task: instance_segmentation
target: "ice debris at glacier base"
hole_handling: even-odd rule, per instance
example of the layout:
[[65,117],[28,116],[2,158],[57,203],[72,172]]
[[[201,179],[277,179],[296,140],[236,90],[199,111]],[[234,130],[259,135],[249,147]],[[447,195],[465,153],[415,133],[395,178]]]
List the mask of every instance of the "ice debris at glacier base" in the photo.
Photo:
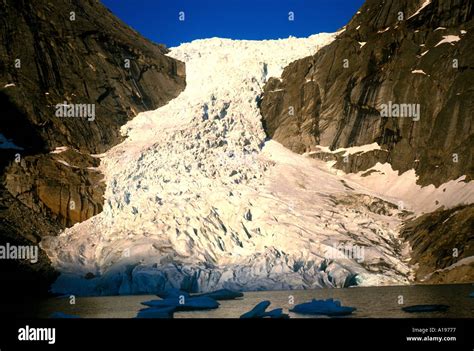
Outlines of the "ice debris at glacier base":
[[168,306],[166,307],[162,307],[158,308],[156,307],[145,308],[140,310],[137,315],[136,318],[141,319],[169,319],[173,318],[175,310],[176,309],[172,306]]
[[251,319],[260,318],[283,319],[288,319],[289,315],[283,313],[283,309],[279,308],[270,311],[266,311],[269,306],[270,306],[271,302],[266,300],[259,303],[251,310],[247,312],[240,316],[240,319]]
[[314,299],[310,302],[305,303],[294,306],[294,308],[290,310],[290,312],[302,314],[315,315],[338,316],[345,316],[351,314],[357,309],[353,307],[343,306],[342,307],[340,301],[331,299],[324,300],[318,300]]

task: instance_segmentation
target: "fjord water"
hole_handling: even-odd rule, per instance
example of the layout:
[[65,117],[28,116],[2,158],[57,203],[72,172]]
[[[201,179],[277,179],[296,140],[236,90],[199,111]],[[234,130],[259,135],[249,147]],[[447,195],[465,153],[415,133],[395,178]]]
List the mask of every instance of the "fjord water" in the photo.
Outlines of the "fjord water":
[[[333,298],[340,300],[343,305],[356,307],[357,311],[351,316],[355,318],[402,318],[425,317],[452,318],[474,318],[474,298],[470,298],[469,294],[474,288],[473,284],[457,284],[455,285],[429,285],[374,287],[363,287],[340,289],[332,289],[246,292],[241,300],[221,301],[221,305],[217,310],[186,312],[179,312],[175,314],[175,318],[237,318],[263,300],[271,301],[270,309],[283,308],[286,314],[291,307],[291,299],[297,304],[309,301],[314,298],[319,299]],[[131,296],[82,297],[76,297],[76,305],[71,305],[68,297],[53,298],[45,301],[40,307],[39,318],[47,318],[52,312],[61,312],[75,315],[85,318],[133,318],[141,308],[145,308],[139,303],[158,297],[151,295],[133,295]],[[418,304],[443,304],[451,306],[447,312],[423,313],[407,313],[401,310],[401,307]],[[306,316],[290,313],[290,318],[307,318],[313,316]],[[403,299],[403,304],[398,304],[401,295]]]

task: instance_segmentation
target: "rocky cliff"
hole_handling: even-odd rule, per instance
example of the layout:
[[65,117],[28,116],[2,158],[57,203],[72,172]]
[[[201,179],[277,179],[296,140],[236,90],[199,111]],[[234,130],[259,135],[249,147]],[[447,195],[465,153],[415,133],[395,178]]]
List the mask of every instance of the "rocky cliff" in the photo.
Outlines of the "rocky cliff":
[[[12,144],[12,148],[1,147],[2,159],[2,185],[0,235],[1,241],[36,242],[43,236],[86,219],[100,212],[102,208],[104,186],[101,181],[102,177],[97,170],[100,160],[90,155],[102,153],[122,140],[118,129],[141,111],[156,109],[178,95],[185,87],[185,64],[164,55],[168,52],[164,46],[152,43],[125,25],[97,0],[55,1],[1,0],[0,5],[0,100],[2,115],[0,136]],[[58,104],[87,107],[94,114],[58,116]],[[26,224],[31,225],[31,230],[24,229]]]
[[[269,136],[298,153],[310,152],[311,157],[334,162],[334,167],[347,173],[364,171],[363,176],[375,171],[370,169],[378,162],[388,163],[401,174],[413,168],[422,187],[431,184],[437,187],[446,182],[465,176],[464,181],[472,180],[474,174],[473,161],[474,133],[472,119],[474,108],[474,91],[471,84],[474,79],[474,40],[473,2],[460,0],[367,0],[346,27],[342,28],[336,40],[314,55],[291,63],[284,71],[281,79],[270,79],[265,87],[261,107],[264,126]],[[437,211],[407,222],[402,230],[402,236],[412,245],[412,263],[417,264],[416,281],[430,283],[465,282],[473,280],[472,263],[467,262],[472,254],[472,206],[451,209],[441,208]],[[381,148],[349,155],[336,149],[371,144],[377,142]],[[404,105],[420,108],[402,117],[393,113],[386,115],[387,107]],[[315,145],[329,147],[330,151]]]
[[474,229],[474,205],[456,207],[448,210],[431,212],[409,222],[401,229],[401,236],[410,242],[412,249],[412,264],[417,266],[416,278],[418,282],[429,283],[474,282],[474,263],[472,259],[474,252],[472,227]]
[[[162,46],[156,45],[143,38],[122,23],[97,1],[84,1],[79,2],[57,1],[53,4],[46,1],[3,1],[0,8],[3,20],[0,24],[2,31],[0,51],[1,61],[0,80],[2,109],[6,111],[0,129],[0,133],[24,150],[9,153],[11,164],[6,177],[6,188],[17,198],[30,208],[49,216],[57,217],[63,225],[70,225],[100,212],[103,189],[98,185],[98,174],[89,168],[98,164],[87,155],[101,153],[120,141],[119,127],[139,112],[157,108],[176,96],[184,87],[184,64],[164,55],[168,51]],[[86,104],[93,108],[94,116],[57,117],[57,104]],[[61,153],[62,159],[56,155],[30,156],[51,151],[58,147],[68,147],[68,155]]]
[[[355,172],[368,169],[378,162],[388,162],[401,173],[414,168],[420,185],[432,184],[436,186],[466,174],[466,180],[472,179],[474,172],[472,158],[474,139],[472,120],[474,95],[472,84],[474,77],[474,35],[473,2],[460,0],[384,0],[368,0],[332,44],[324,48],[314,55],[294,62],[285,69],[281,79],[271,79],[265,87],[261,110],[266,131],[270,137],[297,152],[314,151],[317,144],[328,146],[332,149],[369,144],[376,142],[387,152],[375,152],[364,154],[364,160],[357,155],[343,163],[340,159],[337,166],[347,171]],[[406,113],[406,117],[382,117],[383,110],[397,105],[402,109],[409,106],[419,106],[419,115]]]
[[[54,1],[5,0],[0,4],[1,18],[1,41],[0,52],[1,64],[2,102],[10,102],[0,132],[26,149],[47,150],[66,145],[87,153],[101,153],[120,140],[118,127],[141,111],[157,108],[176,96],[184,87],[184,64],[163,55],[168,51],[162,46],[153,44],[125,25],[96,0],[68,1],[64,0]],[[96,116],[93,121],[82,118],[59,118],[55,116],[55,105],[62,102],[95,104]]]

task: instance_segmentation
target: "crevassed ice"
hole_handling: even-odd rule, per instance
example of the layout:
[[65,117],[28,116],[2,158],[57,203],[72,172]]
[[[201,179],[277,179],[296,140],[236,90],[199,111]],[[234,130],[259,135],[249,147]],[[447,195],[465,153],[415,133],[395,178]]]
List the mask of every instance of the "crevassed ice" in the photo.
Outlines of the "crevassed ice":
[[336,34],[319,34],[308,38],[260,41],[237,41],[217,38],[195,41],[172,49],[169,55],[186,62],[187,87],[177,98],[157,110],[142,113],[122,128],[126,140],[103,155],[101,167],[107,183],[103,213],[64,231],[59,237],[47,237],[42,244],[55,266],[62,273],[52,290],[59,293],[94,294],[145,293],[173,287],[196,291],[205,291],[224,287],[244,290],[267,289],[287,289],[394,283],[407,283],[411,272],[405,261],[406,249],[396,235],[400,220],[398,207],[374,197],[371,192],[326,170],[322,162],[292,153],[274,141],[266,142],[258,105],[263,86],[270,76],[280,76],[283,68],[296,59],[313,54],[320,48],[334,40]]

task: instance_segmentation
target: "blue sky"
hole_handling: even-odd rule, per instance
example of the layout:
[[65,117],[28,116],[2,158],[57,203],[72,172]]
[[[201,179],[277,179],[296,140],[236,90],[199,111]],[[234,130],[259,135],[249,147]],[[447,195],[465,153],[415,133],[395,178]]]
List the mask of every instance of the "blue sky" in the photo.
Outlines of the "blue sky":
[[[111,10],[116,16],[146,37],[156,42],[165,44],[169,47],[176,46],[181,43],[203,38],[218,37],[237,39],[265,39],[286,38],[290,36],[302,37],[321,32],[332,32],[345,25],[363,4],[364,0],[102,0],[103,4]],[[185,21],[179,21],[179,14],[181,10],[185,13]],[[294,12],[294,21],[288,21],[288,15],[290,11]]]

